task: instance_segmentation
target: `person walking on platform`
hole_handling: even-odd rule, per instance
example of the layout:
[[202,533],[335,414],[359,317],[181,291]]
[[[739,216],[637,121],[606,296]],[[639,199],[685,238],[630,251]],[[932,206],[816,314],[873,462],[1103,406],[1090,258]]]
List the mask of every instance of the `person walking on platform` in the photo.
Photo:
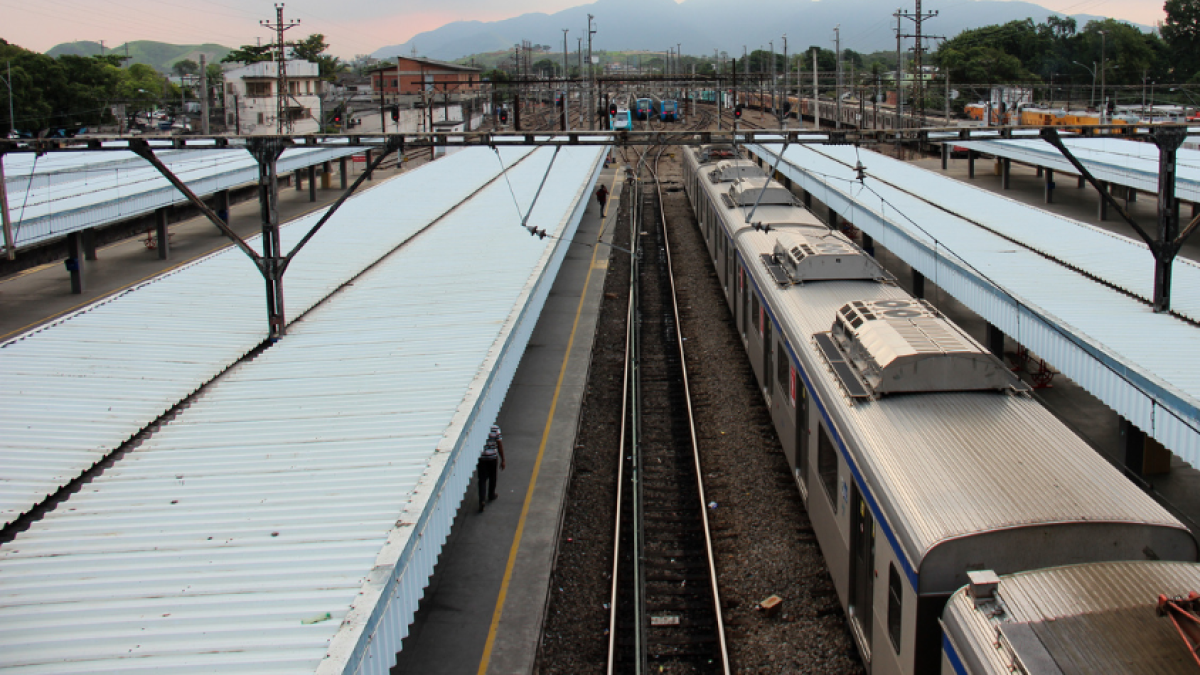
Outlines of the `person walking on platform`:
[[499,426],[492,425],[477,464],[477,471],[479,506],[478,510],[482,513],[485,509],[487,502],[495,500],[498,496],[496,492],[498,471],[505,469],[505,461],[501,430]]
[[608,195],[608,191],[605,185],[601,184],[599,188],[596,192],[596,197],[600,206],[602,214],[603,215],[607,200]]

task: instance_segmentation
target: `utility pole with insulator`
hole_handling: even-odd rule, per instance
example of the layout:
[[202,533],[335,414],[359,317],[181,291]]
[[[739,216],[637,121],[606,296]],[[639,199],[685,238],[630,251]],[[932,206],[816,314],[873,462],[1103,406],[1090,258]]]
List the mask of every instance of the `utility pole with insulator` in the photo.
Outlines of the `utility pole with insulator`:
[[290,133],[292,129],[291,121],[287,113],[288,84],[286,69],[286,49],[284,41],[284,32],[300,23],[300,20],[292,20],[285,23],[283,17],[284,2],[275,4],[277,16],[274,24],[264,20],[260,20],[260,25],[276,31],[277,95],[277,129],[279,134]]

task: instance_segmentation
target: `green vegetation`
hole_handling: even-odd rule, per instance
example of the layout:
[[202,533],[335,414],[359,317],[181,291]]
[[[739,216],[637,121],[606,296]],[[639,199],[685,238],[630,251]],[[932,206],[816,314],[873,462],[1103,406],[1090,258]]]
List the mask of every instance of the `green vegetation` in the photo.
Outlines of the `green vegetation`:
[[145,64],[164,74],[171,73],[173,64],[182,60],[199,61],[200,54],[204,54],[209,63],[217,63],[230,52],[229,48],[215,44],[185,45],[176,45],[152,41],[135,41],[102,50],[100,43],[86,41],[58,44],[45,54],[54,58],[66,55],[89,57],[103,55],[116,55],[124,58],[127,50],[129,58],[125,65]]
[[69,129],[115,123],[111,110],[113,104],[124,103],[129,114],[151,109],[161,100],[179,101],[179,89],[148,64],[136,64],[122,68],[123,55],[87,56],[65,54],[56,58],[21,48],[0,38],[0,74],[7,78],[10,71],[14,114],[15,120],[9,118],[7,105],[0,105],[0,128],[5,133],[11,128],[30,133],[42,130]]
[[[338,73],[349,72],[350,66],[336,57],[324,53],[330,45],[324,41],[324,34],[311,34],[306,39],[296,42],[286,43],[292,57],[318,64],[320,78],[327,81],[333,81]],[[274,43],[266,45],[244,45],[229,52],[221,62],[247,64],[274,60],[276,51]]]

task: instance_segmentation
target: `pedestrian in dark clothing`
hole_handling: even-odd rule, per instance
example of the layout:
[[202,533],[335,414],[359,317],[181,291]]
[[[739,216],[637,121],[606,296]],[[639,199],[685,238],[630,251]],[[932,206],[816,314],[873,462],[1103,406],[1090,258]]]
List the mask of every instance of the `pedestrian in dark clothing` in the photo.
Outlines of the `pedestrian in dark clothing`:
[[605,185],[602,184],[599,188],[596,193],[596,197],[598,201],[601,208],[602,214],[603,214],[605,208],[608,195],[608,191]]
[[500,426],[492,425],[477,464],[477,473],[479,504],[478,511],[483,512],[488,501],[496,500],[498,496],[496,492],[497,486],[498,469],[502,470],[506,467]]

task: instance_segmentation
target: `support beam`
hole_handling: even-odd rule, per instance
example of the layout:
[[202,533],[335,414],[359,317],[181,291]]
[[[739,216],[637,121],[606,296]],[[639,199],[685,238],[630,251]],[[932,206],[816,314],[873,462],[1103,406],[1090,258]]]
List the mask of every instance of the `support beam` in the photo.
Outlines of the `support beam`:
[[316,171],[316,165],[312,165],[307,168],[309,189],[309,202],[316,202],[317,198]]
[[303,173],[303,169],[297,169],[294,173],[294,186],[296,191],[299,192],[303,190],[303,183],[302,179]]
[[1053,203],[1053,193],[1055,186],[1053,169],[1046,168],[1044,172],[1045,177],[1044,186],[1044,201],[1048,204]]
[[287,138],[273,137],[264,137],[248,142],[248,149],[258,164],[258,186],[262,232],[262,271],[266,286],[266,302],[268,318],[269,336],[273,342],[285,334],[286,325],[282,279],[278,205],[279,195],[279,179],[277,171],[277,160],[290,144]]
[[339,165],[340,189],[346,189],[348,182],[348,176],[347,157],[344,156],[339,159]]
[[164,260],[169,259],[170,243],[168,227],[168,209],[165,207],[161,207],[155,210],[155,220],[156,242],[158,258]]
[[992,354],[1003,360],[1004,356],[1005,336],[1002,330],[990,323],[987,323],[987,347]]
[[1011,176],[1011,159],[1007,158],[1003,158],[1001,162],[1001,167],[1002,189],[1006,190],[1010,188]]
[[321,185],[322,189],[330,189],[332,180],[332,161],[325,161],[322,166],[322,183]]
[[968,173],[968,177],[974,180],[975,176],[975,162],[976,154],[974,150],[968,149],[967,153]]
[[[129,150],[151,163],[177,189],[221,231],[237,245],[243,252],[247,254],[261,271],[263,268],[260,256],[211,209],[181,180],[170,171],[153,152],[146,140],[142,139],[131,139],[129,143]],[[257,138],[252,138],[247,141],[250,147],[263,139]],[[289,146],[291,141],[286,141]]]
[[941,159],[941,169],[944,171],[948,169],[948,160],[949,156],[952,151],[952,146],[948,144],[942,144]]
[[10,217],[5,174],[4,173],[4,153],[0,151],[0,222],[2,224],[6,256],[7,260],[15,260],[15,241],[12,229]]
[[[1108,207],[1109,201],[1101,194],[1098,204],[1098,220],[1102,222],[1107,220],[1108,214]],[[1109,183],[1105,181],[1106,182],[1100,182],[1098,188],[1101,192],[1108,193],[1110,189]]]
[[918,298],[925,298],[925,276],[915,269],[912,269],[913,287],[913,295]]
[[226,189],[216,193],[216,213],[219,218],[226,223],[230,221],[231,199],[231,195],[230,190]]
[[367,180],[373,180],[373,173],[369,167],[372,166],[372,153],[371,149],[367,149],[365,152],[366,167],[364,170],[367,175]]
[[88,228],[82,231],[82,245],[84,253],[84,259],[88,261],[94,261],[98,259],[97,255],[96,234],[95,228]]
[[[1186,137],[1183,131],[1176,129],[1159,129],[1154,135],[1154,142],[1159,147],[1158,220],[1157,240],[1162,248],[1155,254],[1155,278],[1154,307],[1156,312],[1165,312],[1170,310],[1172,267],[1182,241],[1177,241],[1179,237],[1179,205],[1176,196],[1177,151]],[[1137,191],[1130,190],[1131,198]]]
[[72,294],[82,294],[84,289],[82,276],[83,260],[83,251],[81,233],[76,231],[68,234],[66,241],[68,250],[65,265],[66,269],[69,273]]

